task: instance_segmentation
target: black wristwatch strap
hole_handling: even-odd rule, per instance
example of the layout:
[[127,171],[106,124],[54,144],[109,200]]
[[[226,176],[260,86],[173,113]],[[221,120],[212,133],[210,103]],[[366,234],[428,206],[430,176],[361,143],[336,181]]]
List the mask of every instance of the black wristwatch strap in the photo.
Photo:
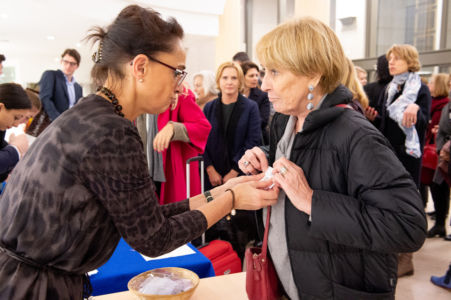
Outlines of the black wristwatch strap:
[[207,200],[207,203],[213,200],[213,198],[210,191],[205,191],[204,194]]

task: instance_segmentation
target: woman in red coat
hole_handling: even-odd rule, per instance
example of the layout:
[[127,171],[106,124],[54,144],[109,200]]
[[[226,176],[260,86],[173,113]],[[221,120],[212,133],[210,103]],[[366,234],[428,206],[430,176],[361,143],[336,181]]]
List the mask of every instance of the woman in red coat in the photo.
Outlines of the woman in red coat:
[[[172,105],[163,113],[158,116],[158,127],[159,131],[154,140],[154,149],[163,153],[163,162],[166,181],[161,184],[160,204],[170,203],[180,201],[187,198],[186,185],[186,162],[189,158],[203,154],[211,127],[211,126],[202,111],[196,103],[193,92],[186,88],[184,93],[179,95],[177,102]],[[198,195],[201,191],[199,168],[197,162],[192,162],[190,168],[190,195]]]
[[[449,74],[440,73],[432,76],[429,81],[428,86],[430,93],[432,97],[430,115],[431,118],[428,125],[426,133],[425,141],[425,145],[429,145],[433,144],[435,149],[435,135],[432,131],[434,127],[438,126],[440,120],[441,112],[444,106],[449,102],[448,93],[448,82]],[[433,177],[435,172],[435,168],[433,169],[425,167],[425,162],[423,159],[423,164],[421,172],[421,182],[420,189],[424,205],[426,206],[428,195],[427,190],[427,186],[431,186]],[[431,189],[431,193],[433,193],[432,188]]]

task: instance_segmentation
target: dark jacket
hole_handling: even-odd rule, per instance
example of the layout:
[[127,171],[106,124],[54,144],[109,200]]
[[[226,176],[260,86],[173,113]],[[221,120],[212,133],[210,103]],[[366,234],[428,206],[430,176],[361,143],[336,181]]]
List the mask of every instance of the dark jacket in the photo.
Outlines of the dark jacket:
[[[389,117],[386,106],[388,95],[386,91],[382,97],[377,109],[381,115],[381,121],[379,125],[380,130],[389,141],[394,149],[398,158],[399,158],[418,186],[420,182],[421,162],[421,158],[415,158],[407,154],[405,150],[405,134],[394,120]],[[428,87],[422,83],[415,102],[420,108],[417,114],[417,121],[415,125],[419,138],[421,151],[423,153],[426,131],[430,117],[431,97]],[[402,88],[394,97],[396,100],[402,93],[404,86]]]
[[[44,72],[41,78],[40,83],[40,93],[39,95],[43,105],[44,109],[48,115],[51,121],[55,120],[57,117],[69,108],[69,98],[67,89],[66,80],[63,72],[60,70],[52,71],[54,70],[49,70]],[[82,88],[79,84],[75,82],[74,86],[75,94],[75,104],[82,96]]]
[[[204,108],[204,113],[212,127],[203,156],[206,168],[212,164],[218,173],[222,176],[226,175],[232,168],[239,172],[238,161],[243,155],[246,150],[261,145],[261,134],[260,119],[257,104],[245,97],[239,94],[238,99],[233,109],[228,128],[223,129],[223,117],[221,101],[221,95],[216,99],[206,104]],[[209,181],[206,177],[207,189],[209,185]]]
[[[352,94],[341,84],[337,89],[326,97],[319,110],[309,113],[303,126],[303,131],[296,134],[291,153],[290,160],[302,168],[313,192],[311,222],[308,215],[295,208],[287,197],[285,201],[285,212],[287,243],[293,276],[301,299],[393,299],[397,280],[397,253],[414,251],[420,248],[424,241],[427,225],[420,196],[412,179],[396,157],[387,140],[359,113],[347,108],[334,107],[339,104],[352,102]],[[274,162],[276,146],[284,132],[289,116],[276,113],[271,124],[269,162],[271,166]]]
[[0,131],[0,182],[2,182],[7,179],[8,176],[19,160],[19,155],[14,147],[9,145],[4,139],[5,135],[5,131]]
[[256,102],[260,113],[261,123],[262,135],[263,133],[264,138],[269,139],[265,135],[267,131],[266,129],[268,124],[270,112],[270,104],[269,100],[268,95],[267,93],[258,88],[252,88],[251,90],[250,88],[250,93],[248,98]]

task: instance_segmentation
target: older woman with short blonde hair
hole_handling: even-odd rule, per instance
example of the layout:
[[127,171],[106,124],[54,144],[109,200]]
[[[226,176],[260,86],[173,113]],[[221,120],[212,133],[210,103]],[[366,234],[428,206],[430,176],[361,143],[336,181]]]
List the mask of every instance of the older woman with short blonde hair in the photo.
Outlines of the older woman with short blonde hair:
[[426,222],[420,197],[412,180],[397,158],[382,134],[367,121],[364,116],[348,107],[354,96],[341,82],[345,72],[346,58],[337,36],[327,25],[313,18],[303,18],[282,24],[264,36],[258,43],[256,49],[258,57],[266,71],[262,86],[276,110],[271,126],[269,151],[265,153],[260,147],[248,150],[238,163],[242,171],[255,174],[267,170],[268,166],[273,166],[273,182],[281,189],[277,203],[273,205],[270,220],[268,247],[281,283],[289,299],[393,299],[396,286],[396,253],[403,251],[413,251],[420,248],[425,238]]

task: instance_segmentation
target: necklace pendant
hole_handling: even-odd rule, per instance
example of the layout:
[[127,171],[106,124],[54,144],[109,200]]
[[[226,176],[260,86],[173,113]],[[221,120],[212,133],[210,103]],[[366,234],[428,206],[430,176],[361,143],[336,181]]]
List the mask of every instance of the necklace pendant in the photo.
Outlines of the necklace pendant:
[[314,104],[311,102],[309,102],[306,107],[308,110],[312,110],[314,108]]

